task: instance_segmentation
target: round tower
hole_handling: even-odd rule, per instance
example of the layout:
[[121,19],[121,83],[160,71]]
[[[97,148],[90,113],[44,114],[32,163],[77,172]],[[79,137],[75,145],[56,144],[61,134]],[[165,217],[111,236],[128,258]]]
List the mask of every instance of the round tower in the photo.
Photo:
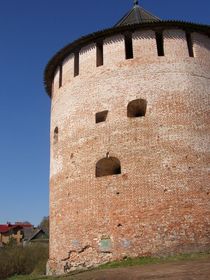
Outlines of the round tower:
[[45,71],[45,85],[52,102],[51,117],[50,202],[50,246],[49,269],[50,273],[63,273],[74,269],[95,266],[103,263],[128,257],[163,255],[195,251],[205,251],[210,249],[210,61],[210,26],[176,21],[163,21],[147,12],[135,0],[133,8],[112,28],[83,37],[63,48],[49,62]]

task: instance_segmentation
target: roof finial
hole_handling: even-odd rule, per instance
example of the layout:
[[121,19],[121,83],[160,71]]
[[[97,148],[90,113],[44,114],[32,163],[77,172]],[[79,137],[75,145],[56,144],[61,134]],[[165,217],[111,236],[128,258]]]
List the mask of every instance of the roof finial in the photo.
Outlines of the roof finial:
[[134,0],[134,6],[138,5],[139,0],[138,2],[138,0]]

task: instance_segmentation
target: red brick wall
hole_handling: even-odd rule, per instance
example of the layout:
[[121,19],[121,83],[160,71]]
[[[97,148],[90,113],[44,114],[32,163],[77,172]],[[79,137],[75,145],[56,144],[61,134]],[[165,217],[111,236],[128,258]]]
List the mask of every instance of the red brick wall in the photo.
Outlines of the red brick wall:
[[[62,84],[63,86],[67,84],[68,84],[69,87],[69,83],[74,79],[74,55],[72,54],[68,56],[63,62],[62,66],[63,70],[62,79]],[[55,85],[55,86],[59,87],[56,85]]]
[[[134,32],[133,37],[134,59],[125,60],[124,43],[122,35],[106,39],[104,45],[104,66],[96,67],[96,50],[94,44],[80,51],[80,74],[73,79],[73,55],[63,69],[63,86],[58,89],[56,76],[52,101],[51,124],[50,216],[50,254],[49,265],[51,272],[63,273],[66,264],[71,268],[89,266],[125,257],[132,257],[148,255],[161,255],[184,252],[209,250],[210,246],[210,66],[210,39],[197,33],[192,34],[195,58],[189,58],[185,34],[181,29],[164,31],[164,39],[165,57],[158,57],[154,31]],[[97,161],[105,157],[108,151],[111,157],[117,157],[121,162],[122,175],[95,178],[95,169]],[[127,103],[139,97],[147,100],[146,116],[141,118],[127,118]],[[106,122],[95,124],[95,113],[109,110]],[[55,127],[59,127],[58,143],[54,145],[53,134]]]

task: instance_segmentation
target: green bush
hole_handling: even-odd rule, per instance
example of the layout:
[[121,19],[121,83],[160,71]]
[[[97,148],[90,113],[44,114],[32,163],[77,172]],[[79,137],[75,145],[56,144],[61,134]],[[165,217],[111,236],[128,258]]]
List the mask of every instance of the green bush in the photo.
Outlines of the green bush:
[[3,248],[0,248],[0,279],[5,279],[13,275],[28,275],[32,273],[35,274],[45,274],[45,270],[46,264],[48,257],[48,246],[45,244],[34,244],[25,247],[19,246],[7,246]]

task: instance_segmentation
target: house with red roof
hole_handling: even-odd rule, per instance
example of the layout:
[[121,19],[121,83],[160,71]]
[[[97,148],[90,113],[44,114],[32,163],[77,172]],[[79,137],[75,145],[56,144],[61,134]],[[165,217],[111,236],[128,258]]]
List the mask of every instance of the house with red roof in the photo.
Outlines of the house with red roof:
[[24,223],[18,222],[14,224],[9,223],[0,225],[0,247],[9,243],[12,238],[14,240],[18,243],[16,244],[20,244],[22,241],[24,237],[24,229],[28,228],[32,228],[33,230],[33,225],[32,225],[29,223]]

